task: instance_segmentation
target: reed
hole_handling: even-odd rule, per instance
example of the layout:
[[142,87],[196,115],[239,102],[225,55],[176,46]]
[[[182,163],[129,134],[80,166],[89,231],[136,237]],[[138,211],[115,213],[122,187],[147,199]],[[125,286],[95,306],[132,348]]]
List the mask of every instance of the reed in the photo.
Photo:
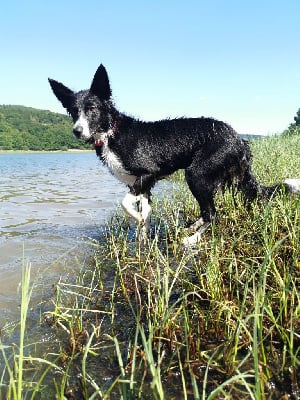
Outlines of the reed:
[[[20,289],[21,293],[21,298],[19,338],[19,343],[10,346],[4,345],[0,340],[0,349],[1,349],[4,366],[1,379],[1,386],[7,387],[7,399],[21,399],[23,395],[23,368],[25,355],[24,353],[25,349],[26,321],[29,303],[32,291],[30,284],[30,264],[25,262],[23,256],[22,273]],[[8,376],[8,383],[5,382],[5,376]]]

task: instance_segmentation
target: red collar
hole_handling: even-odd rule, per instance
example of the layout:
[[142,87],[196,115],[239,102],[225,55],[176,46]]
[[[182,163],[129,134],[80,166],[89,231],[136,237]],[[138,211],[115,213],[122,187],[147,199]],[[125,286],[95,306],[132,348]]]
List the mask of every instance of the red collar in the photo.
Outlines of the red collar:
[[93,144],[94,147],[100,147],[104,145],[104,141],[100,139],[96,140],[95,141]]
[[[102,140],[107,137],[107,133],[105,133],[103,139],[97,139],[94,141],[93,146],[96,147],[102,147],[104,144],[104,140]],[[111,134],[114,134],[115,130],[116,132],[117,125],[117,121],[115,121],[111,129]]]

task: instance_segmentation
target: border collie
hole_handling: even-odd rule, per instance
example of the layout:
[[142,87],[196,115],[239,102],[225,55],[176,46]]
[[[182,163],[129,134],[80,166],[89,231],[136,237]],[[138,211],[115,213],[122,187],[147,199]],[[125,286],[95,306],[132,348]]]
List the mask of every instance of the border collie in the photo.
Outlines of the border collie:
[[216,217],[214,195],[217,189],[234,186],[242,192],[246,201],[250,202],[256,198],[270,198],[279,188],[289,192],[300,192],[300,179],[288,179],[283,183],[268,187],[258,183],[251,169],[252,156],[248,144],[226,123],[210,118],[186,118],[168,119],[152,122],[143,122],[118,111],[114,106],[110,84],[105,67],[101,63],[95,74],[89,90],[75,92],[55,80],[49,79],[52,90],[74,121],[73,132],[77,138],[94,145],[98,156],[116,178],[129,187],[129,192],[122,201],[122,205],[126,212],[147,230],[149,223],[151,209],[149,202],[151,189],[157,181],[181,169],[185,169],[185,177],[190,190],[200,205],[201,217],[191,226],[192,236],[184,238],[184,246],[192,245],[198,242],[206,228]]

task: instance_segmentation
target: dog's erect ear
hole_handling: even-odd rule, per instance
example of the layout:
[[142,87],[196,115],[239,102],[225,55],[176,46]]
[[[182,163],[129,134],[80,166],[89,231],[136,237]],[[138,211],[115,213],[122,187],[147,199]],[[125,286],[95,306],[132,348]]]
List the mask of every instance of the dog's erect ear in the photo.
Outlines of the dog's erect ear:
[[74,92],[65,86],[61,83],[49,78],[48,80],[53,91],[58,100],[61,102],[64,108],[69,109],[74,95]]
[[101,64],[98,68],[95,74],[90,88],[90,92],[97,96],[101,101],[108,100],[111,96],[111,90],[107,73],[105,67]]

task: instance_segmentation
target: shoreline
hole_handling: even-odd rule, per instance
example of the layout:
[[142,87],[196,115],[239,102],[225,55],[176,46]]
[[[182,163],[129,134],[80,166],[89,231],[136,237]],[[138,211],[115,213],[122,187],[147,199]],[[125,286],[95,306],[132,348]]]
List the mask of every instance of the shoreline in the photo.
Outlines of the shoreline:
[[93,151],[93,149],[89,150],[90,149],[69,149],[67,150],[0,150],[0,155],[11,154],[40,154],[59,153],[88,153]]

